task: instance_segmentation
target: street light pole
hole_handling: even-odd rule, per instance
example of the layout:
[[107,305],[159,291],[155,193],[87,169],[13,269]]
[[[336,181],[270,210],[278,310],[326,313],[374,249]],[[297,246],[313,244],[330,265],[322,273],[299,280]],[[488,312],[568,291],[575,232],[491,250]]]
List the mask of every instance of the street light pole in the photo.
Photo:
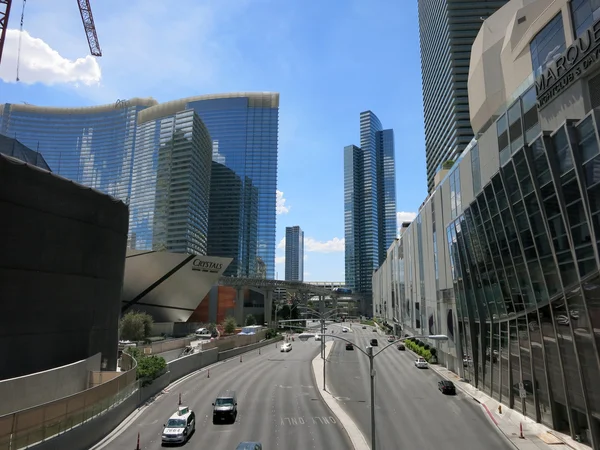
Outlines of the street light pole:
[[375,376],[374,361],[373,346],[367,346],[367,356],[369,357],[370,377],[370,384],[371,406],[371,450],[376,450],[376,432],[375,409]]
[[[409,338],[406,337],[398,339],[384,347],[378,352],[374,354],[372,346],[367,346],[365,350],[357,346],[356,349],[367,356],[369,358],[370,378],[371,404],[371,450],[376,450],[376,433],[375,410],[375,378],[376,372],[374,368],[374,358],[388,348],[400,342],[403,342]],[[448,340],[447,335],[418,335],[411,338],[420,339],[426,339],[444,341]],[[342,340],[348,343],[354,344],[349,340],[340,336],[332,335],[322,333],[322,339],[329,337]],[[303,342],[313,335],[308,334],[299,337]],[[325,376],[325,367],[324,369],[324,378]],[[324,367],[325,365],[325,361],[323,361]]]

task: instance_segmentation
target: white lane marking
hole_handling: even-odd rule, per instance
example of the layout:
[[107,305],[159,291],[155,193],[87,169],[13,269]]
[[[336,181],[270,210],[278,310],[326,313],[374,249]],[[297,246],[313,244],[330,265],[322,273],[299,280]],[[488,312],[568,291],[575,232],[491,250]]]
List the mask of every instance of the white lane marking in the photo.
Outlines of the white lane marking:
[[281,417],[281,423],[279,424],[289,426],[308,425],[309,423],[316,424],[320,424],[324,425],[337,424],[335,417],[331,416],[319,416],[307,417],[300,416],[296,417]]

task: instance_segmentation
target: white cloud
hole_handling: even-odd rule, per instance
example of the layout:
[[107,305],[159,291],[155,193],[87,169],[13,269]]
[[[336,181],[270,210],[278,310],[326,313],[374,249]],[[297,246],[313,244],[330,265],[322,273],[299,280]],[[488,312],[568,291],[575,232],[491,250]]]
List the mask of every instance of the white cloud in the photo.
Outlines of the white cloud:
[[279,256],[275,258],[275,263],[278,264],[284,264],[285,262],[285,256]]
[[308,256],[306,253],[304,256],[304,261],[308,260]]
[[398,225],[400,225],[404,222],[411,222],[416,218],[417,214],[418,213],[412,212],[407,212],[401,211],[403,212],[397,212],[397,219]]
[[342,252],[345,250],[345,240],[343,237],[342,239],[335,237],[333,239],[326,241],[318,241],[312,238],[307,237],[304,242],[305,251],[321,253],[325,253]]
[[285,205],[286,201],[284,197],[284,193],[281,191],[277,190],[276,193],[276,214],[286,214],[290,212],[291,207]]
[[[72,60],[64,57],[41,39],[33,37],[26,31],[22,32],[21,49],[19,67],[19,81],[26,84],[42,83],[47,85],[66,84],[71,84],[76,87],[82,84],[87,86],[98,85],[102,76],[100,67],[96,59],[89,55]],[[16,82],[18,52],[19,30],[7,29],[6,39],[0,72],[0,79],[8,83]]]
[[285,238],[286,237],[282,238],[277,247],[277,248],[281,249],[285,249],[285,242],[286,242]]

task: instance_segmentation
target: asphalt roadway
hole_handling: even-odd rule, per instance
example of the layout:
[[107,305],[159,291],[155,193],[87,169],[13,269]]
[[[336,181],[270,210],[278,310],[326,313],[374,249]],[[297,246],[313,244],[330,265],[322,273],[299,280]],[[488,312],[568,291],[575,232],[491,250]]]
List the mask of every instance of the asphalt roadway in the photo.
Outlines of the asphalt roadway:
[[[279,449],[294,450],[325,449],[342,450],[351,448],[347,434],[327,408],[316,389],[310,362],[319,353],[320,343],[313,340],[301,342],[297,339],[292,344],[292,352],[280,353],[281,342],[262,348],[260,356],[257,350],[244,354],[240,363],[239,357],[210,367],[210,379],[206,369],[177,385],[172,385],[166,393],[160,395],[120,434],[113,440],[94,448],[135,450],[138,431],[140,435],[140,449],[161,449],[162,426],[177,409],[179,392],[182,394],[182,404],[191,407],[197,416],[196,431],[182,448],[193,449],[235,450],[241,441],[260,441],[265,450]],[[226,389],[236,390],[238,398],[238,415],[235,424],[213,425],[212,420],[212,404],[219,392]]]
[[[419,369],[414,366],[414,355],[408,351],[400,351],[393,345],[375,358],[375,413],[377,437],[377,450],[414,450],[469,449],[503,450],[514,449],[490,421],[485,410],[470,397],[457,390],[457,396],[444,395],[437,389],[437,382],[442,378],[430,369]],[[345,342],[337,340],[328,358],[326,372],[328,389],[338,400],[363,433],[370,445],[371,437],[369,359],[357,350],[345,350]],[[341,337],[349,339],[364,350],[374,336],[379,340],[379,346],[374,348],[376,353],[387,345],[387,337],[375,333],[369,325],[365,331],[360,324],[351,324],[352,332],[340,333]]]

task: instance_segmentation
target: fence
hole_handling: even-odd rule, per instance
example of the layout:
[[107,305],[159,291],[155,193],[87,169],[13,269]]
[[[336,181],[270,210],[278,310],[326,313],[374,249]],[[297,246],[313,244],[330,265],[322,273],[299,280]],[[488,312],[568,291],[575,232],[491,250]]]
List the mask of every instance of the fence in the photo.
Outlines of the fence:
[[[134,360],[131,368],[116,378],[92,388],[61,399],[6,415],[0,417],[0,450],[15,450],[27,447],[69,430],[107,411],[117,405],[137,391],[139,386],[136,380],[136,365]],[[130,357],[124,353],[125,358]]]

